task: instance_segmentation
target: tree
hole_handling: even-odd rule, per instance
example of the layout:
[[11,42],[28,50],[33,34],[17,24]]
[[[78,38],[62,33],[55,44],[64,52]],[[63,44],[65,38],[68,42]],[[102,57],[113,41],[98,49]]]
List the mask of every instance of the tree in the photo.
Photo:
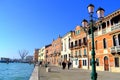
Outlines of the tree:
[[28,55],[29,51],[25,50],[19,50],[19,54],[22,60],[24,60],[24,58]]

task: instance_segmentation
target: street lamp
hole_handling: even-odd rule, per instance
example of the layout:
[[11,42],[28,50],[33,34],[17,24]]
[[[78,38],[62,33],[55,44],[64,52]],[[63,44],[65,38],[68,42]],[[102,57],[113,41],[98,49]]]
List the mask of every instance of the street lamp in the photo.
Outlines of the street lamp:
[[[92,50],[91,54],[92,58],[92,69],[91,76],[91,80],[97,80],[96,66],[95,63],[96,63],[95,59],[95,55],[94,44],[94,30],[93,29],[94,25],[93,20],[94,16],[93,18],[94,9],[94,5],[93,4],[89,4],[87,8],[88,8],[88,10],[90,17],[90,22],[88,26],[88,21],[84,19],[82,22],[82,25],[84,29],[88,31],[90,27],[91,31],[92,37]],[[104,16],[104,11],[106,11],[102,8],[100,6],[96,12],[97,12],[98,19],[101,20]],[[89,28],[88,29],[88,27],[89,27]]]

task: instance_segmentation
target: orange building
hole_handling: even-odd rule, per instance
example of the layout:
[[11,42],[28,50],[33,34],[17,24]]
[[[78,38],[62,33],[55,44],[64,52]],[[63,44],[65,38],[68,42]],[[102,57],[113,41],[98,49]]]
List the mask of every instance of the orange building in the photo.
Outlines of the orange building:
[[36,62],[38,62],[38,59],[39,49],[35,49],[34,52],[34,56],[33,60]]
[[51,52],[52,45],[50,44],[48,45],[46,45],[45,48],[45,61],[47,62],[51,62],[50,55],[52,51]]
[[[120,10],[118,10],[109,15],[105,17],[104,18],[102,21],[102,23],[98,21],[96,23],[98,26],[95,31],[94,33],[95,37],[94,39],[95,41],[95,45],[96,61],[96,67],[97,65],[96,69],[98,70],[107,71],[116,72],[120,72]],[[91,45],[92,47],[91,42],[91,33],[89,36],[89,53],[90,59],[89,59],[91,62]]]
[[51,48],[52,51],[50,57],[51,55],[51,63],[55,65],[58,65],[61,61],[61,51],[62,47],[61,43],[61,39],[60,35],[57,39],[52,41],[52,50]]
[[70,47],[72,56],[73,58],[72,59],[73,63],[73,67],[77,68],[80,67],[78,68],[82,68],[85,69],[83,68],[87,69],[88,67],[87,68],[88,63],[87,65],[88,61],[88,58],[87,53],[88,49],[87,51],[87,37],[86,33],[82,27],[78,26],[76,26],[75,31],[73,31],[71,39],[70,43],[71,41],[71,43]]

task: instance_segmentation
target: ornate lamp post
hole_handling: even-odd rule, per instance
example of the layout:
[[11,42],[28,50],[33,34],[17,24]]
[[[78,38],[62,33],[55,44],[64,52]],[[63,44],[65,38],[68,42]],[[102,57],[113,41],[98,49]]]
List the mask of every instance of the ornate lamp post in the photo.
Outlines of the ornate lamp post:
[[[92,72],[91,72],[91,80],[97,80],[96,65],[95,65],[96,61],[95,61],[95,50],[94,50],[94,30],[93,31],[94,23],[93,22],[94,5],[93,4],[89,4],[87,8],[88,8],[88,11],[90,16],[90,22],[89,22],[89,25],[88,25],[88,21],[86,20],[85,19],[82,21],[82,25],[84,27],[84,29],[88,31],[89,28],[90,27],[91,30],[91,34],[92,34],[92,52],[91,52],[91,56],[92,56]],[[96,12],[97,12],[97,15],[99,20],[100,19],[101,20],[104,17],[104,11],[106,11],[103,8],[98,8],[98,10]],[[88,26],[90,26],[88,27]]]

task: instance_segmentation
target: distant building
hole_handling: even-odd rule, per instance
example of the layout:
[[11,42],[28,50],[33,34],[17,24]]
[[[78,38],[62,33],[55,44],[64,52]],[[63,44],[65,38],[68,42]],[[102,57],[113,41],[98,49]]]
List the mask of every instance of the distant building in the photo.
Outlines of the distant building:
[[33,61],[33,56],[29,56],[31,55],[27,56],[26,57],[26,61],[29,62]]
[[38,61],[40,62],[41,60],[42,62],[45,61],[45,46],[39,49]]
[[62,37],[62,46],[61,55],[62,61],[71,61],[71,58],[72,54],[71,56],[70,43],[72,31],[71,31],[69,32]]
[[45,48],[45,58],[46,62],[51,62],[52,60],[50,58],[50,54],[52,53],[51,48],[52,50],[52,45],[50,44],[48,45],[46,45]]
[[33,61],[38,62],[38,57],[39,49],[35,49],[34,54]]
[[10,58],[1,57],[0,60],[0,62],[9,62]]
[[51,54],[51,58],[52,62],[51,63],[55,65],[59,65],[59,64],[61,61],[61,56],[62,42],[61,41],[62,37],[60,37],[60,34],[57,39],[52,41],[52,49],[50,50],[52,50]]

